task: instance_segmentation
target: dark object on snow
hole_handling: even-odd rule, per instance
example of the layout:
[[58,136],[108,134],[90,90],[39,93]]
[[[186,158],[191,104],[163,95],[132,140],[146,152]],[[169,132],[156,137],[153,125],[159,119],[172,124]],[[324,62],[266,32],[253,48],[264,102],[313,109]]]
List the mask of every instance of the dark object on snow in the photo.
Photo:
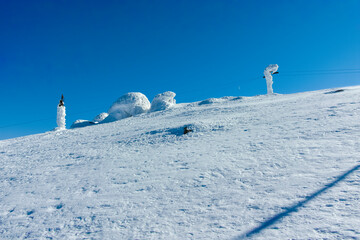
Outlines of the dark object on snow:
[[325,94],[332,94],[342,92],[346,90],[343,89],[340,89],[336,90],[324,93]]
[[64,97],[62,93],[62,96],[58,106],[60,106],[58,107],[64,106]]
[[184,127],[184,134],[186,134],[190,132],[193,132],[193,130],[188,128],[189,127]]
[[[279,74],[279,72],[273,72],[272,75],[277,74]],[[265,78],[265,76],[262,77]]]

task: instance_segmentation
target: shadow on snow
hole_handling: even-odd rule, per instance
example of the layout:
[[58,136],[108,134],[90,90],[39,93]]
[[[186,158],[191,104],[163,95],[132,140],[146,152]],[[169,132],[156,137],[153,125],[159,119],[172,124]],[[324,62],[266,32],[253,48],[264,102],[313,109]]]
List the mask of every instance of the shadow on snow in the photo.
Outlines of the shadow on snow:
[[360,168],[360,164],[355,166],[354,167],[343,174],[339,176],[332,182],[326,185],[321,189],[308,196],[302,201],[298,202],[298,203],[286,208],[286,210],[270,218],[264,222],[262,223],[257,227],[235,238],[234,239],[234,240],[238,240],[246,238],[251,237],[254,235],[258,234],[263,230],[274,224],[283,218],[298,210],[298,208],[302,207],[310,201],[334,186],[343,180],[349,175]]

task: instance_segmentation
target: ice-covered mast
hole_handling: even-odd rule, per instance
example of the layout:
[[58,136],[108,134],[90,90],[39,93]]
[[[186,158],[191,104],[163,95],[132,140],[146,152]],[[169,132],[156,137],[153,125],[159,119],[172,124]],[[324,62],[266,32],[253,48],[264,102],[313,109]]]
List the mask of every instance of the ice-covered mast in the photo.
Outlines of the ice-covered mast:
[[57,123],[58,127],[54,130],[65,130],[66,128],[66,122],[65,117],[66,115],[64,101],[64,96],[62,95],[59,103],[57,107]]
[[278,66],[277,64],[270,64],[269,66],[265,68],[264,73],[264,77],[266,78],[267,90],[267,94],[273,94],[273,87],[272,89],[273,79],[272,74],[277,74]]

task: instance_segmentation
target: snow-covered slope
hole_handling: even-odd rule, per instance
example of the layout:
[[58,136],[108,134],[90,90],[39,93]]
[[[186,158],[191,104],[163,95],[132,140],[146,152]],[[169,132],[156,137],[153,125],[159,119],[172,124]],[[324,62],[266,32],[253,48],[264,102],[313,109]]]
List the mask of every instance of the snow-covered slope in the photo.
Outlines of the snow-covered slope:
[[[331,92],[326,90],[287,95],[274,95],[243,98],[226,98],[198,103],[180,104],[169,110],[144,114],[111,123],[57,132],[51,132],[8,140],[0,141],[0,239],[242,239],[246,236],[255,239],[360,239],[360,87],[349,87],[345,91]],[[183,136],[184,126],[194,131]]]

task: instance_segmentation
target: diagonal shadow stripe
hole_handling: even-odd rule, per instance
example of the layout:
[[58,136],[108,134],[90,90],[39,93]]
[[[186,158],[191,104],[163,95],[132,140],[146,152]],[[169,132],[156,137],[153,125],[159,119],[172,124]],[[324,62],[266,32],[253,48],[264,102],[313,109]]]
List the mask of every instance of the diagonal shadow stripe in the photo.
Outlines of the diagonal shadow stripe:
[[337,184],[343,180],[349,175],[360,168],[360,164],[355,166],[343,174],[339,176],[332,182],[328,184],[327,184],[321,189],[308,196],[302,201],[298,202],[298,203],[286,208],[286,210],[274,216],[262,223],[257,227],[235,238],[234,239],[234,240],[238,240],[243,239],[250,237],[259,233],[263,230],[274,224],[280,220],[281,219],[289,215],[293,212],[296,212],[299,208],[303,206],[327,190],[333,187]]

